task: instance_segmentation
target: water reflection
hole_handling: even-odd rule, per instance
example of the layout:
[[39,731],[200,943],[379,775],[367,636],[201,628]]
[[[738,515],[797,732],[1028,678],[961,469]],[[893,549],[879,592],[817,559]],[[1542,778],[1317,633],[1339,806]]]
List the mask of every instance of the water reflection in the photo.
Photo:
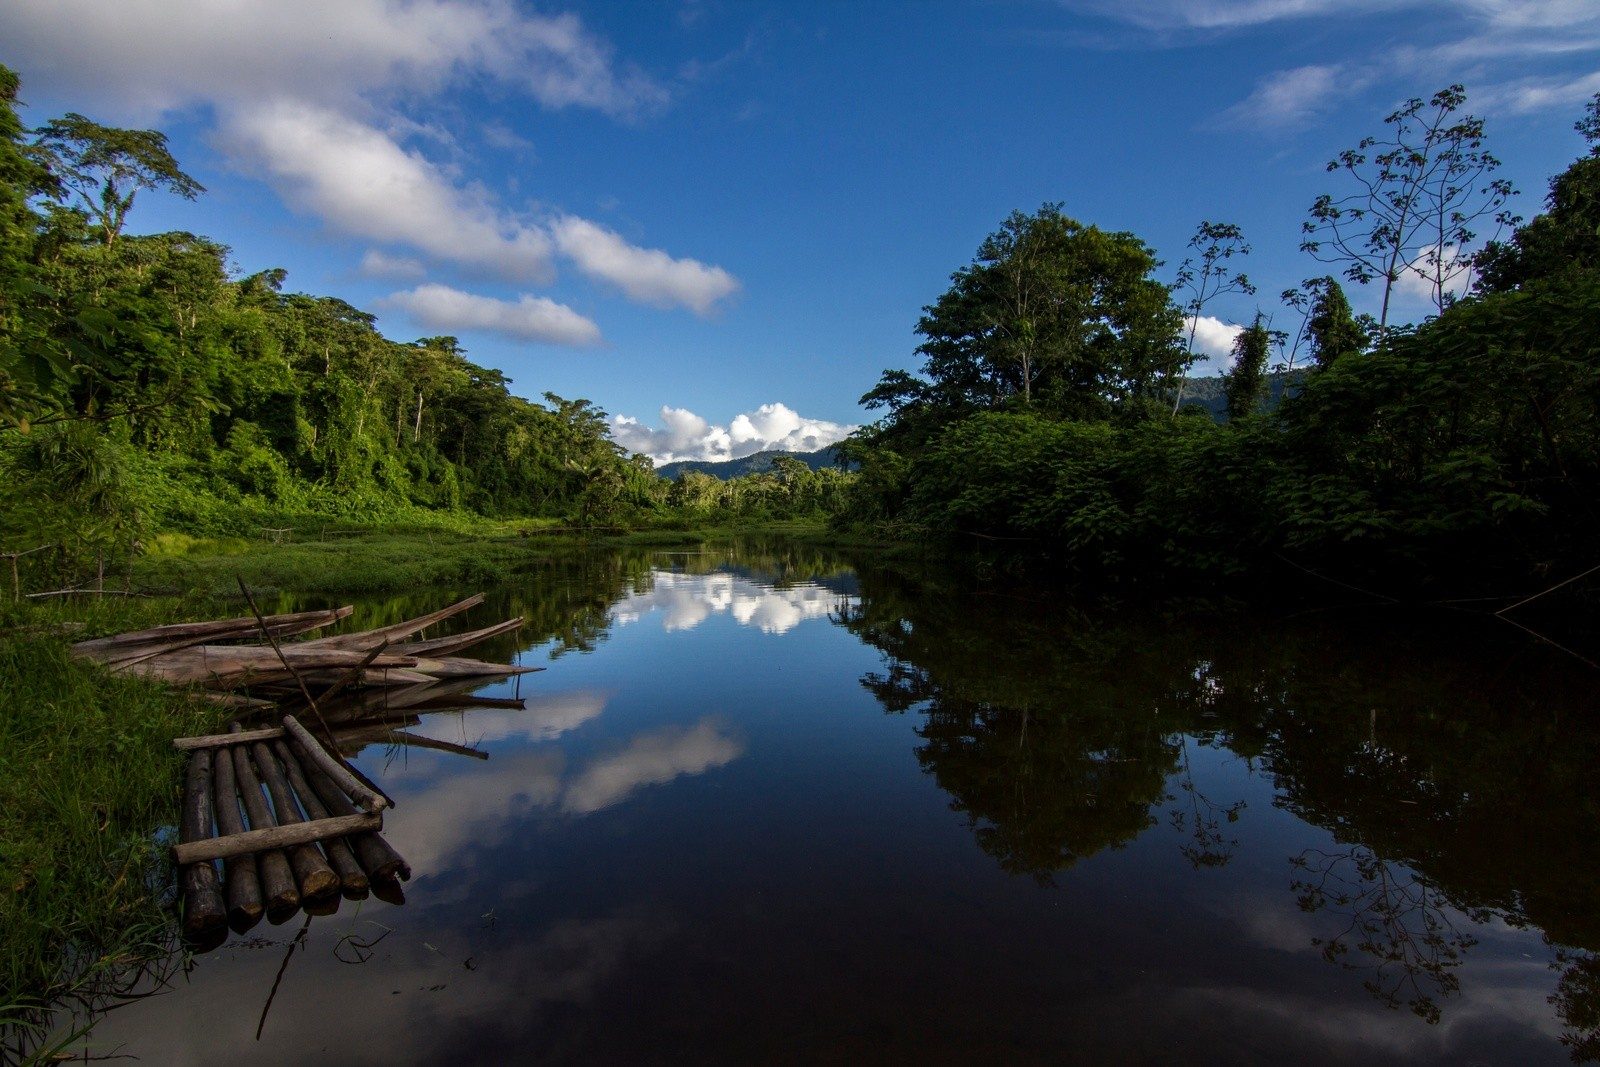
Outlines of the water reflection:
[[1225,749],[1273,786],[1273,804],[1327,834],[1326,844],[1287,852],[1288,888],[1314,926],[1294,936],[1329,962],[1358,973],[1371,996],[1436,1024],[1463,984],[1463,968],[1485,926],[1543,929],[1561,971],[1553,1003],[1575,1059],[1600,1054],[1599,899],[1586,889],[1600,873],[1594,842],[1600,733],[1582,713],[1593,680],[1533,645],[1506,645],[1497,634],[1462,626],[1440,633],[1440,619],[1365,619],[1254,632],[1248,623],[1192,625],[1178,619],[1066,616],[1048,600],[958,598],[886,568],[862,573],[863,598],[841,623],[885,654],[885,667],[860,679],[888,713],[919,715],[917,758],[967,817],[976,841],[1005,869],[1050,884],[1085,858],[1145,836],[1164,804],[1181,853],[1196,869],[1227,865],[1250,816],[1245,799],[1208,795],[1196,782],[1190,755],[1199,748]]
[[[369,901],[312,923],[278,991],[259,1046],[229,1021],[232,1006],[262,1002],[282,960],[235,942],[202,962],[193,986],[114,1018],[105,1039],[155,1061],[633,1062],[677,1055],[716,1060],[1241,1059],[1556,1060],[1600,1055],[1600,901],[1593,896],[1600,732],[1590,718],[1592,681],[1531,647],[1401,616],[1271,621],[1076,610],[1039,588],[999,592],[942,570],[903,569],[776,541],[686,552],[579,553],[549,560],[535,580],[490,594],[486,616],[524,615],[529,627],[485,653],[550,666],[520,681],[378,709],[423,738],[482,749],[488,761],[388,744],[376,725],[357,760],[400,800],[385,832],[418,870],[403,911]],[[399,618],[449,598],[443,591],[386,605]],[[342,961],[355,937],[369,946],[357,967]]]

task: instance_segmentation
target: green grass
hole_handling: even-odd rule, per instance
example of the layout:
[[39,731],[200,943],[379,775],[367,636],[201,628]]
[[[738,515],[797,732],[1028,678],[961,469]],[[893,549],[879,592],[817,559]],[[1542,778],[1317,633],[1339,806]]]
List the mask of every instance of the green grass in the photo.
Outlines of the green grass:
[[175,821],[180,794],[181,757],[170,745],[172,738],[216,729],[221,712],[150,681],[116,676],[70,656],[69,641],[170,619],[177,608],[172,602],[113,602],[109,598],[72,604],[7,605],[0,612],[0,1020],[0,1028],[26,1028],[17,1012],[77,998],[90,999],[129,980],[143,965],[171,954],[172,926],[162,900],[170,879],[165,848],[156,835]]

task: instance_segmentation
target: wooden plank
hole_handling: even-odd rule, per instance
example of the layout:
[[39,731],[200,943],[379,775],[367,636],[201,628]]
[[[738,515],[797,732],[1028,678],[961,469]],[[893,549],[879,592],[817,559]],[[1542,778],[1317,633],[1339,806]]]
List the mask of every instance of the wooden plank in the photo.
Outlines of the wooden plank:
[[300,647],[313,647],[347,649],[365,649],[385,640],[393,642],[412,635],[429,626],[481,604],[485,597],[480,593],[442,609],[407,621],[371,630],[316,639],[301,643]]
[[181,843],[172,848],[177,863],[193,863],[248,855],[270,849],[277,849],[365,831],[379,830],[382,826],[382,815],[374,813],[359,813],[355,815],[331,817],[284,826],[266,827],[192,843]]
[[519,616],[491,626],[455,635],[427,640],[407,642],[395,646],[397,653],[432,656],[448,655],[499,635],[520,629],[525,621]]
[[[233,619],[169,624],[142,630],[78,642],[73,645],[73,651],[88,654],[125,645],[159,642],[196,636],[207,638],[224,633],[245,636],[257,632],[258,626],[253,616]],[[344,606],[337,608],[268,616],[266,620],[269,626],[284,628],[285,633],[305,631],[290,631],[290,627],[305,624],[314,629],[344,619],[353,613],[353,606]]]
[[235,733],[208,735],[174,739],[172,745],[179,750],[199,750],[239,743],[267,740],[282,737],[284,732],[281,728],[265,728]]
[[370,812],[378,812],[390,805],[387,799],[356,778],[347,768],[324,749],[291,714],[283,719],[284,728],[291,739],[296,742],[303,758],[307,758],[349,796]]

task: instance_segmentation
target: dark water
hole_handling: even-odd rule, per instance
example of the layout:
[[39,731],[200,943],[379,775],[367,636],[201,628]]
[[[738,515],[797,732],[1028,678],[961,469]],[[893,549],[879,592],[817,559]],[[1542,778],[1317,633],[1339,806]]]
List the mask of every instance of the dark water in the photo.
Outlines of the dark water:
[[[357,762],[398,800],[386,833],[417,869],[403,905],[347,901],[335,915],[258,929],[205,956],[172,991],[110,1013],[92,1044],[162,1064],[862,1061],[1079,1061],[1560,1063],[1600,1052],[1600,793],[1594,673],[1508,628],[1444,613],[1342,612],[1242,623],[1078,613],[1044,589],[976,590],[963,581],[771,546],[687,554],[598,555],[564,560],[460,623],[468,627],[522,611],[530,627],[487,651],[549,668],[484,692],[526,697],[526,707],[428,715],[412,732],[485,748],[487,762],[420,749],[366,748]],[[444,593],[366,606],[366,624],[442,604]],[[269,1014],[262,1007],[287,959]]]

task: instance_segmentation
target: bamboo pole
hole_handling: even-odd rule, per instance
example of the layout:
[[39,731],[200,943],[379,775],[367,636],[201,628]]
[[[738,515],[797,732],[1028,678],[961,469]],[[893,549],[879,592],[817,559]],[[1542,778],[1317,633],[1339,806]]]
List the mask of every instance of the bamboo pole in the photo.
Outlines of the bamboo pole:
[[[369,886],[368,876],[356,858],[349,841],[343,838],[327,838],[322,842],[330,863],[339,876],[343,893],[352,896],[361,896],[367,893]],[[314,821],[329,818],[331,813],[309,785],[297,759],[287,743],[281,737],[270,742],[274,753],[282,764],[291,785],[310,819]]]
[[[288,859],[280,849],[257,852],[257,859],[268,910],[275,915],[284,915],[299,907],[300,897]],[[268,806],[244,745],[237,745],[227,750],[232,757],[239,792],[253,831],[275,828],[276,822]]]
[[[258,866],[253,854],[227,858],[224,864],[224,878],[229,924],[236,932],[243,933],[258,923],[264,912]],[[218,834],[224,837],[241,834],[245,829],[238,805],[233,761],[224,749],[213,761],[214,788],[213,795]]]
[[[183,892],[183,933],[190,942],[203,942],[226,927],[227,915],[220,891],[215,868],[210,860],[191,864],[182,868],[181,881]],[[191,756],[186,777],[185,799],[180,828],[180,843],[194,843],[209,839],[212,833],[211,777],[212,752],[203,749]]]
[[[307,842],[289,847],[287,853],[296,876],[302,900],[329,896],[339,892],[341,881],[315,844]],[[296,824],[306,824],[279,766],[265,741],[254,741],[250,747],[256,766],[271,798],[279,827],[287,828]]]
[[[410,879],[411,868],[379,833],[360,833],[349,838],[352,849],[369,878],[375,892],[380,882],[392,882],[395,878]],[[350,798],[314,764],[302,757],[301,768],[312,790],[322,801],[333,816],[358,814]]]

